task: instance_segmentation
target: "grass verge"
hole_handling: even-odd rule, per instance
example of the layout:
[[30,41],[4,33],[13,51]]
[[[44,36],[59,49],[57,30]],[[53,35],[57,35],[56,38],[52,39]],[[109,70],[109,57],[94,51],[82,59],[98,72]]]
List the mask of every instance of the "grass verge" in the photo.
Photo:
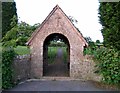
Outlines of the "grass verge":
[[28,47],[24,46],[16,46],[18,47],[14,48],[15,52],[19,55],[31,54],[30,53],[30,49]]

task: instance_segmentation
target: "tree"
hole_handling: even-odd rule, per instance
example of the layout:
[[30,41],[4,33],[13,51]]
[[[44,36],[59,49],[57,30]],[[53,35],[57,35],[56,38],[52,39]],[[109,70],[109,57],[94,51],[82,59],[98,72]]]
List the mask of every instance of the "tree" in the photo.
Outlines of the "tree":
[[99,15],[100,21],[101,25],[102,23],[103,29],[101,30],[104,40],[104,42],[103,42],[106,47],[113,48],[117,50],[120,50],[120,2],[111,2],[113,3],[107,2],[101,2],[100,4],[99,11],[100,17]]
[[70,16],[68,17],[70,21],[71,21],[73,25],[82,36],[83,36],[81,32],[78,27],[77,27],[74,25],[78,23],[78,21],[72,16]]
[[100,40],[96,40],[96,43],[100,44]]
[[78,23],[78,22],[74,17],[70,16],[68,17],[70,21],[74,24],[74,23]]
[[[4,37],[2,38],[3,46],[14,46],[14,47],[18,45],[25,45],[25,43],[26,43],[28,39],[36,28],[39,26],[39,23],[32,26],[24,22],[21,22],[19,23],[15,26],[9,31],[8,31]],[[12,23],[14,24],[14,20]]]
[[120,17],[120,2],[111,2],[113,3],[107,2],[101,2],[100,4],[99,11],[100,17],[99,15],[100,19],[100,23],[102,24],[103,28],[101,31],[104,39],[103,44],[107,47],[103,47],[98,49],[97,50],[94,56],[94,59],[96,59],[97,63],[96,67],[98,67],[98,73],[103,76],[103,79],[102,79],[105,83],[110,84],[114,84],[119,86],[120,82],[120,19],[119,21]]
[[4,37],[5,34],[10,30],[11,30],[11,28],[15,27],[13,26],[17,24],[17,21],[18,21],[16,18],[15,22],[16,24],[12,25],[11,26],[12,19],[15,15],[17,18],[17,15],[16,10],[17,12],[16,7],[16,3],[14,2],[2,2],[2,36]]
[[91,38],[89,37],[84,37],[87,43],[93,42]]

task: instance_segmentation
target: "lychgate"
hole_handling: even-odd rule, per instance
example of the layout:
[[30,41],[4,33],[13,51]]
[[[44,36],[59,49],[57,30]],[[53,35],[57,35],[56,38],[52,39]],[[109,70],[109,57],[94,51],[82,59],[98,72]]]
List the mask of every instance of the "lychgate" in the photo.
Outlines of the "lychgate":
[[44,76],[44,70],[45,62],[43,62],[47,59],[45,57],[49,40],[53,38],[54,36],[58,36],[59,38],[63,39],[63,40],[67,45],[68,49],[69,61],[69,77],[77,78],[82,76],[81,75],[82,70],[80,65],[82,64],[84,58],[83,53],[84,47],[88,46],[87,42],[85,40],[79,31],[76,29],[67,16],[57,4],[50,13],[42,23],[38,29],[33,33],[31,37],[27,43],[27,44],[30,48],[31,52],[31,61],[30,66],[31,64],[30,70],[31,68],[30,72],[31,78],[40,78]]

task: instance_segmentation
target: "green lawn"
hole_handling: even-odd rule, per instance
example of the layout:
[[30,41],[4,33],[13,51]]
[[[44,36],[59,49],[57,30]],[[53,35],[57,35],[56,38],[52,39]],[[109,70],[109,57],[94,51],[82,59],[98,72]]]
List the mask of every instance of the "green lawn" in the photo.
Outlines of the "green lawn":
[[18,47],[14,48],[15,52],[19,55],[31,54],[30,53],[30,49],[26,46],[16,46]]
[[[30,53],[30,49],[26,46],[16,46],[18,47],[14,48],[15,52],[19,55],[31,54]],[[1,57],[2,49],[2,44],[0,42],[0,55]]]

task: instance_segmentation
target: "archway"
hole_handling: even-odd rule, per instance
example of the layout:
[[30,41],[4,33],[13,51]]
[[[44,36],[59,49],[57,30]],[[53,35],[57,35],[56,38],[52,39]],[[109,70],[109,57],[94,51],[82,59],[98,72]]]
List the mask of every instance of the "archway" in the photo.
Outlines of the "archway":
[[48,35],[44,42],[43,47],[43,76],[62,76],[66,77],[64,76],[69,76],[70,60],[70,45],[68,40],[64,35],[57,33],[52,33],[54,34],[50,34],[49,37]]
[[29,40],[26,44],[31,47],[30,48],[31,56],[30,54],[31,61],[30,59],[31,68],[30,75],[31,73],[31,78],[40,78],[44,76],[45,74],[46,68],[47,70],[48,71],[47,65],[48,65],[47,59],[48,61],[47,54],[48,56],[49,47],[48,49],[51,40],[52,40],[54,36],[59,37],[67,46],[68,60],[69,64],[68,66],[69,70],[66,72],[70,73],[67,75],[73,78],[82,78],[82,73],[83,71],[81,63],[82,64],[83,64],[84,58],[83,54],[84,46],[88,46],[88,45],[81,33],[78,32],[78,31],[71,22],[68,18],[66,14],[63,11],[57,4],[42,23],[38,29],[34,32]]

